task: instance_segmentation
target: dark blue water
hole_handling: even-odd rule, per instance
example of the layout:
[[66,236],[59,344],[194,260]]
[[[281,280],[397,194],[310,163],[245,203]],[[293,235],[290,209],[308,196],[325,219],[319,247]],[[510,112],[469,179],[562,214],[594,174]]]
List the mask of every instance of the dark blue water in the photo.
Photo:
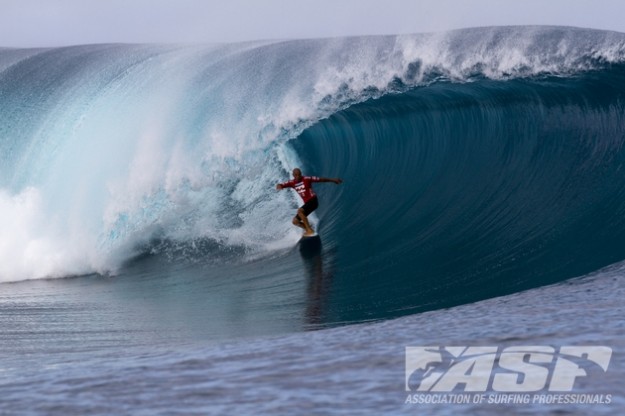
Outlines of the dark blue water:
[[506,81],[477,80],[468,84],[440,83],[356,105],[314,125],[291,143],[303,160],[307,170],[347,178],[339,192],[329,185],[321,189],[320,230],[341,252],[337,254],[336,291],[346,297],[336,302],[351,307],[330,319],[346,320],[393,316],[467,303],[583,275],[625,257],[625,196],[621,181],[625,159],[623,117],[625,98],[625,70],[620,65],[564,79],[550,76]]
[[[517,27],[473,29],[442,34],[181,47],[106,45],[50,49],[0,51],[0,383],[6,395],[0,401],[6,414],[220,414],[231,411],[288,414],[411,413],[424,410],[404,405],[404,348],[410,345],[607,345],[615,350],[612,366],[600,381],[591,378],[579,391],[614,395],[612,406],[518,407],[519,412],[606,413],[622,408],[620,334],[622,262],[625,258],[625,195],[622,184],[625,135],[625,38],[622,34],[566,28]],[[306,174],[342,178],[344,184],[316,183],[321,206],[310,219],[322,238],[318,247],[303,247],[290,220],[300,202],[292,191],[274,191],[296,165]],[[494,414],[503,408],[477,406],[471,412]],[[427,412],[455,414],[457,407],[427,408]]]

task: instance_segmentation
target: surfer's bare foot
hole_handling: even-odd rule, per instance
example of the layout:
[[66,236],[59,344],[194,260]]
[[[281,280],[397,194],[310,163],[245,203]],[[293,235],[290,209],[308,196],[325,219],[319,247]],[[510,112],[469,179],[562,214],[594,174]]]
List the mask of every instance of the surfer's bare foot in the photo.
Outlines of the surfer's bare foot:
[[302,235],[306,236],[310,236],[314,235],[314,230],[310,229],[312,230],[308,230]]

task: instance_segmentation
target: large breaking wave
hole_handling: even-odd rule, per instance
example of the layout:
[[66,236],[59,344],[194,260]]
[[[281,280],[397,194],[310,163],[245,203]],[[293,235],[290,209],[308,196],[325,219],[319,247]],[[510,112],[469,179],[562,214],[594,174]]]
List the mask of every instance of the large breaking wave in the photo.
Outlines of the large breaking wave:
[[[625,34],[549,26],[471,29],[437,34],[253,43],[207,46],[103,45],[31,50],[0,49],[0,281],[115,272],[129,259],[168,241],[169,246],[211,242],[201,255],[219,257],[234,249],[257,254],[291,246],[298,238],[290,223],[296,196],[273,189],[296,164],[313,174],[344,177],[341,188],[318,187],[322,203],[317,220],[326,247],[340,251],[337,269],[347,277],[333,282],[352,304],[351,311],[425,309],[503,293],[578,275],[625,258],[624,196],[621,184],[625,135],[623,120]],[[356,282],[362,289],[350,294]]]

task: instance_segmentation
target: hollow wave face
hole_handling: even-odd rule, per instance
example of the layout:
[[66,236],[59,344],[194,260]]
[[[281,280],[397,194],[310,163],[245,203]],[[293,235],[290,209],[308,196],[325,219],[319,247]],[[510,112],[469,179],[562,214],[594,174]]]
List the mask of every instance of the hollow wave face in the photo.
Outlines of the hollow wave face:
[[[563,28],[518,27],[474,29],[438,34],[201,46],[105,45],[49,49],[0,51],[0,226],[0,280],[5,281],[94,273],[115,273],[127,259],[154,249],[203,242],[202,254],[219,258],[226,252],[264,253],[292,245],[298,238],[290,223],[291,210],[298,202],[292,194],[273,192],[275,183],[284,179],[292,167],[300,164],[320,175],[341,174],[347,180],[340,192],[324,195],[319,213],[320,227],[330,234],[328,243],[366,259],[347,256],[346,270],[357,270],[374,261],[369,273],[388,270],[383,262],[399,263],[394,270],[417,270],[419,275],[450,275],[469,282],[478,270],[486,272],[500,262],[508,267],[512,258],[530,268],[526,258],[546,245],[567,241],[571,228],[560,228],[606,202],[610,182],[598,173],[604,168],[614,183],[620,154],[621,69],[625,47],[623,34]],[[472,266],[469,274],[447,273],[445,265],[451,261]],[[589,268],[619,256],[614,251],[583,263]],[[605,221],[608,235],[618,242],[618,224]],[[607,240],[586,236],[578,251]],[[589,87],[593,79],[606,90],[600,98]],[[431,261],[418,264],[396,259],[427,256]],[[353,243],[364,235],[371,238],[370,248]],[[588,190],[599,182],[603,191],[581,192],[580,180]],[[388,201],[371,200],[376,195],[387,195]],[[557,210],[550,216],[540,203]],[[537,195],[544,189],[546,201]]]
[[305,169],[348,178],[339,191],[321,189],[321,232],[338,250],[338,269],[349,271],[334,280],[346,308],[332,318],[338,321],[393,316],[480,300],[583,275],[625,258],[625,193],[622,183],[624,156],[625,67],[619,65],[570,77],[542,76],[503,81],[485,79],[463,84],[444,82],[352,106],[315,125],[290,144],[308,163]]

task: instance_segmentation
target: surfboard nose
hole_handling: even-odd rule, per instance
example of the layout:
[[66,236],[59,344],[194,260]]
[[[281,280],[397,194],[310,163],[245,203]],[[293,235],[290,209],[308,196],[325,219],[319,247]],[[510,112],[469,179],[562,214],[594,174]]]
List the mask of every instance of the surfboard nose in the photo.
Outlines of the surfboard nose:
[[303,257],[309,258],[316,255],[320,253],[322,246],[321,240],[319,235],[314,235],[307,237],[302,237],[299,242],[299,250]]

